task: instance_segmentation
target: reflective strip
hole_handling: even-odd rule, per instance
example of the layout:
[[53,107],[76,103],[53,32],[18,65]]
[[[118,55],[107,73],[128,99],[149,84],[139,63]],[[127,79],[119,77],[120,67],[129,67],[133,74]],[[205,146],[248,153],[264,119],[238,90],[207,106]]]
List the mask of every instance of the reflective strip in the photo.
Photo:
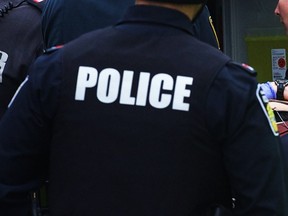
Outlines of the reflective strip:
[[13,97],[8,105],[8,108],[11,106],[17,95],[21,89],[28,80],[28,75],[18,88]]

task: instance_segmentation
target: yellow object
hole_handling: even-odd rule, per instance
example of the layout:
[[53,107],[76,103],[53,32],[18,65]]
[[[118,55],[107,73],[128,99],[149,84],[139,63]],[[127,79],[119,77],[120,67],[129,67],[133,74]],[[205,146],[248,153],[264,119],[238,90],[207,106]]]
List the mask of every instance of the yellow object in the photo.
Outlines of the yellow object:
[[209,22],[214,35],[217,42],[218,47],[219,51],[221,49],[219,40],[216,30],[214,26],[212,17],[210,15],[209,17]]
[[245,39],[247,46],[248,64],[252,67],[257,71],[257,78],[258,82],[264,82],[273,80],[272,69],[272,55],[271,53],[272,49],[286,49],[286,58],[288,57],[287,53],[288,47],[288,37],[284,35],[284,36],[250,37],[246,37]]

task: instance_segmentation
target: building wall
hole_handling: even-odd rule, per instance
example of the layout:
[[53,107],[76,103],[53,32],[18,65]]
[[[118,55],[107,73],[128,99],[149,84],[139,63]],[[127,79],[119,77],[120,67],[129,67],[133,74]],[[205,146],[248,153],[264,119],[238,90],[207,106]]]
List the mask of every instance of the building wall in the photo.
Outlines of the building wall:
[[247,53],[247,45],[244,39],[248,36],[275,36],[284,35],[284,31],[282,26],[279,21],[279,18],[274,14],[274,10],[278,1],[272,0],[222,0],[223,10],[223,32],[224,48],[224,52],[229,55],[234,59],[241,62],[248,62]]

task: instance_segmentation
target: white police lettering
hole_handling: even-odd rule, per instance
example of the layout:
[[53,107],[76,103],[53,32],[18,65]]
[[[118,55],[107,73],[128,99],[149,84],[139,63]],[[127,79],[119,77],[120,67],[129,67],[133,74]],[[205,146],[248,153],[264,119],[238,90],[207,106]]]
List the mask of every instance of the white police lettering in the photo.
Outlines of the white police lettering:
[[[170,75],[166,74],[156,74],[152,79],[151,83],[149,99],[150,103],[153,107],[159,108],[159,109],[168,107],[171,102],[172,96],[169,94],[164,94],[164,92],[161,96],[161,90],[169,90],[172,91],[173,89],[174,80],[173,79]],[[162,89],[161,88],[162,85]],[[152,93],[153,91],[153,95]]]
[[139,106],[146,106],[147,100],[148,92],[150,77],[150,73],[142,72],[140,74],[138,86],[137,96],[136,101],[136,105]]
[[185,97],[190,97],[191,91],[186,89],[187,84],[188,85],[192,85],[193,83],[193,78],[189,77],[177,76],[175,88],[173,102],[173,109],[178,110],[184,110],[188,111],[189,109],[189,104],[185,103],[183,103]]
[[189,111],[190,105],[189,103],[185,102],[185,98],[189,98],[191,94],[191,89],[188,89],[188,86],[192,86],[193,82],[193,77],[177,76],[176,83],[171,75],[162,73],[157,74],[151,77],[151,73],[145,72],[141,72],[139,75],[136,97],[132,95],[132,91],[134,76],[134,71],[123,70],[122,81],[120,72],[112,68],[106,68],[99,72],[95,68],[83,66],[79,67],[75,94],[75,100],[84,102],[87,89],[95,87],[97,99],[103,103],[113,103],[119,98],[119,104],[129,105],[144,106],[148,103],[153,107],[159,109],[163,109],[172,105],[172,110]]
[[79,68],[77,81],[77,85],[75,97],[75,100],[79,100],[81,101],[85,100],[86,87],[87,88],[91,88],[95,86],[97,82],[98,75],[98,71],[94,68],[90,67],[84,67],[80,66]]
[[117,70],[109,68],[102,70],[99,76],[98,86],[97,91],[97,96],[100,101],[104,103],[111,103],[115,102],[118,97],[119,88],[121,79],[120,74]]
[[3,78],[2,77],[6,63],[8,59],[8,54],[2,51],[0,51],[0,82],[1,84],[3,80],[2,80]]
[[124,104],[133,105],[135,104],[135,97],[132,97],[131,94],[133,78],[133,74],[134,75],[133,71],[124,71],[122,84],[120,96],[120,104]]

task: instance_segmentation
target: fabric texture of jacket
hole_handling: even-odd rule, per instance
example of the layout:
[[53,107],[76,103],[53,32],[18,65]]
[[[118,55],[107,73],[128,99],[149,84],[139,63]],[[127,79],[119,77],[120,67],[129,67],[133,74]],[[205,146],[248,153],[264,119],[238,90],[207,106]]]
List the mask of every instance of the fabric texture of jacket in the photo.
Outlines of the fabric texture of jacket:
[[[49,205],[52,216],[107,215],[144,216],[163,215],[168,216],[183,215],[204,216],[211,207],[221,205],[238,216],[287,216],[287,191],[279,148],[279,137],[273,123],[264,95],[258,85],[253,71],[233,62],[219,50],[200,41],[193,36],[193,28],[189,19],[183,14],[174,10],[150,6],[132,6],[116,25],[88,33],[73,41],[53,53],[41,56],[32,67],[28,78],[5,115],[0,125],[0,216],[12,212],[25,212],[25,197],[28,192],[38,187],[44,174],[49,175]],[[232,198],[237,200],[232,209]]]

